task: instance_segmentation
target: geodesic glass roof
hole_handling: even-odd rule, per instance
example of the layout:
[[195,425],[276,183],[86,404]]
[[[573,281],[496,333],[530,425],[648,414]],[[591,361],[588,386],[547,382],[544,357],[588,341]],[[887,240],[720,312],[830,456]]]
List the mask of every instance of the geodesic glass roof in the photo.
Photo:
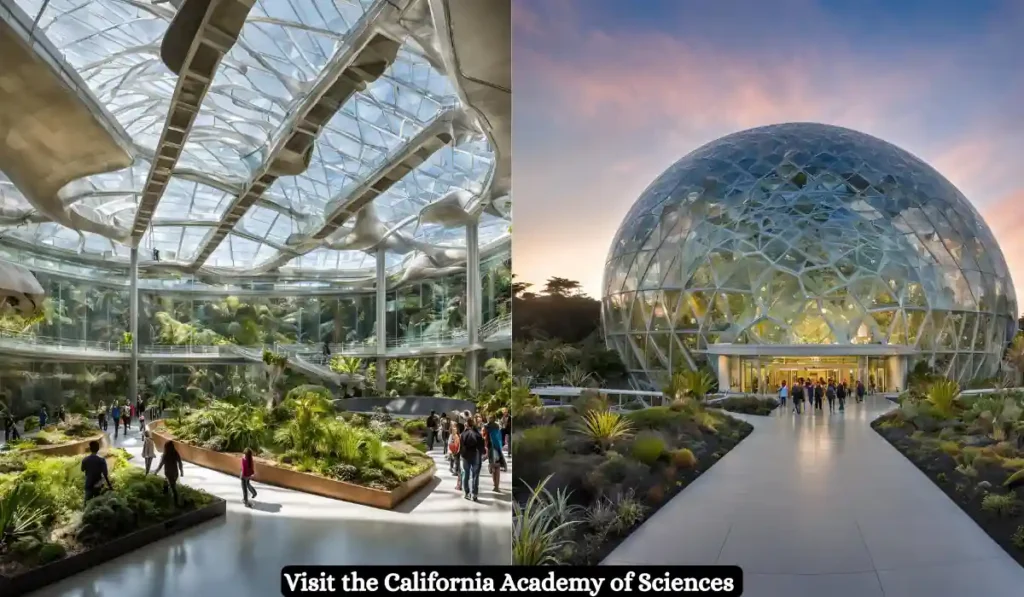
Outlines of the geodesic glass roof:
[[768,126],[732,134],[703,146],[675,163],[647,188],[628,213],[616,235],[605,270],[603,299],[605,331],[641,384],[650,386],[676,363],[696,364],[711,345],[877,344],[902,346],[927,358],[938,371],[964,381],[993,375],[1017,326],[1014,288],[1000,248],[981,216],[949,181],[916,157],[884,141],[847,129],[817,124],[799,123]]
[[[381,77],[350,97],[326,124],[315,143],[309,167],[300,175],[279,177],[233,227],[202,264],[194,263],[215,229],[278,141],[291,133],[296,110],[307,100],[324,71],[348,49],[355,31],[375,23],[386,0],[256,0],[237,39],[216,72],[170,180],[139,244],[143,263],[158,252],[160,261],[245,272],[269,263],[314,270],[373,270],[372,250],[349,250],[338,246],[289,247],[289,239],[313,233],[323,225],[329,206],[345,199],[347,193],[396,156],[396,152],[437,119],[460,106],[458,94],[444,72],[434,66],[410,36],[403,43],[397,57]],[[74,70],[131,147],[136,158],[132,167],[75,180],[59,192],[65,210],[125,232],[125,238],[111,239],[50,222],[0,174],[0,237],[126,261],[130,251],[118,241],[128,237],[171,104],[177,78],[160,59],[160,44],[179,3],[165,0],[14,0],[29,23],[34,23],[34,38],[43,40]],[[477,196],[485,193],[495,162],[485,134],[459,135],[373,201],[371,208],[382,227],[414,242],[434,246],[465,246],[465,228],[420,223],[420,210],[453,190]],[[485,212],[480,219],[480,244],[485,245],[508,234],[508,222]],[[394,269],[412,257],[407,253],[386,257]],[[340,234],[354,226],[354,217],[342,227]]]

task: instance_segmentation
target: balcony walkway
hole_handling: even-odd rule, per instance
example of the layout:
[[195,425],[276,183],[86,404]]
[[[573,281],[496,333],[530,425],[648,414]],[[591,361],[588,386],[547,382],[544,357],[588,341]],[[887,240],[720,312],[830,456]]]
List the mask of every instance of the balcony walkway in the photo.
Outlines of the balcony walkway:
[[[492,493],[489,479],[481,478],[479,503],[463,500],[437,448],[431,454],[439,464],[435,480],[392,512],[257,483],[253,484],[258,493],[253,510],[243,507],[239,478],[186,463],[182,483],[208,491],[228,501],[227,516],[164,539],[33,593],[32,597],[78,597],[98,595],[214,595],[232,597],[278,594],[281,567],[292,564],[327,565],[509,565],[511,549],[511,509],[510,473],[504,473],[499,494]],[[133,463],[142,466],[137,426],[115,444],[134,454]]]
[[869,397],[863,405],[848,405],[846,414],[795,415],[777,412],[772,417],[738,416],[756,425],[752,434],[639,528],[604,561],[605,565],[668,564],[735,564],[745,569],[744,597],[823,595],[837,597],[954,597],[1022,594],[1024,570],[923,474],[870,428],[869,422],[892,407],[882,397]]

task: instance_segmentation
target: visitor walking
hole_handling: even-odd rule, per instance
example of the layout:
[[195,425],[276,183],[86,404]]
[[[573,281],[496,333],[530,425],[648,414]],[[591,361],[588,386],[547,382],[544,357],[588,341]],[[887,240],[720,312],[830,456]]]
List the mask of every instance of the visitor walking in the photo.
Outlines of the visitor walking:
[[66,422],[66,410],[64,405],[59,405],[57,413],[57,417],[58,421],[62,423]]
[[164,494],[170,493],[175,505],[180,506],[177,486],[177,482],[180,476],[183,476],[183,462],[177,451],[173,441],[167,441],[164,445],[162,457],[155,472],[157,475],[163,468],[166,481],[164,488]]
[[835,404],[837,396],[837,391],[834,382],[830,379],[827,386],[825,392],[828,403],[830,413],[835,412]]
[[435,411],[431,410],[426,422],[427,434],[427,445],[428,451],[433,449],[437,431],[438,420],[436,416]]
[[485,448],[485,441],[477,427],[476,419],[471,417],[460,437],[460,451],[462,471],[462,489],[466,500],[478,501],[480,471]]
[[502,438],[501,427],[496,416],[492,415],[488,423],[485,428],[486,432],[486,439],[488,446],[488,460],[493,482],[493,491],[498,493],[500,485],[500,473],[507,469],[502,447]]
[[863,402],[865,394],[865,388],[863,382],[858,379],[856,387],[856,401],[859,403]]
[[801,409],[804,398],[804,391],[803,380],[802,378],[798,378],[792,389],[793,412],[798,415],[801,414]]
[[122,421],[124,428],[124,433],[127,438],[129,426],[131,421],[131,406],[130,402],[126,400],[126,402],[122,411]]
[[119,431],[121,415],[121,409],[120,405],[115,402],[111,408],[111,418],[114,423],[115,427],[115,441],[119,435]]
[[462,478],[461,459],[460,455],[461,449],[461,434],[465,431],[465,426],[462,422],[452,423],[452,434],[449,440],[448,450],[450,457],[450,471],[455,475],[456,481],[456,491],[462,490]]
[[102,489],[101,482],[105,481],[107,487],[112,490],[113,489],[109,476],[106,460],[98,455],[100,445],[98,441],[91,441],[89,444],[89,450],[90,454],[83,459],[80,467],[84,475],[85,487],[84,485],[85,503],[100,494]]
[[325,359],[329,361],[331,354],[329,343],[326,341],[324,341],[322,349],[322,353]]
[[166,397],[162,397],[158,400],[157,407],[157,418],[163,417],[164,412],[166,408]]
[[6,442],[18,439],[19,435],[16,425],[16,421],[9,410],[4,412],[3,417],[5,440]]
[[150,473],[152,463],[155,458],[155,444],[148,430],[143,430],[143,441],[142,456],[144,460],[146,475]]
[[814,386],[811,378],[807,378],[804,383],[806,403],[806,410],[813,410],[814,404]]
[[845,402],[848,392],[847,385],[845,381],[840,383],[836,390],[837,400],[838,398],[838,410],[842,413],[845,409]]
[[438,424],[442,446],[442,454],[446,456],[447,452],[448,439],[451,431],[451,423],[448,417],[448,412],[443,412],[439,420]]
[[47,409],[45,405],[42,405],[38,416],[39,420],[39,429],[41,430],[46,427],[48,415]]
[[502,430],[503,446],[506,452],[511,456],[511,440],[512,422],[510,413],[508,408],[502,408],[502,418],[501,422]]
[[822,409],[824,394],[825,392],[822,380],[819,379],[816,383],[814,387],[814,406],[815,410],[824,410]]
[[785,409],[787,403],[787,399],[789,391],[787,385],[787,381],[783,380],[780,387],[778,396],[779,400],[779,405],[781,409]]
[[104,402],[102,400],[99,404],[97,414],[97,422],[100,429],[105,432],[108,428],[107,417],[107,408]]
[[254,476],[254,463],[253,454],[251,448],[246,448],[242,457],[241,464],[241,482],[243,494],[243,502],[246,507],[251,507],[249,500],[249,493],[254,500],[257,496],[257,492],[252,485],[251,480]]

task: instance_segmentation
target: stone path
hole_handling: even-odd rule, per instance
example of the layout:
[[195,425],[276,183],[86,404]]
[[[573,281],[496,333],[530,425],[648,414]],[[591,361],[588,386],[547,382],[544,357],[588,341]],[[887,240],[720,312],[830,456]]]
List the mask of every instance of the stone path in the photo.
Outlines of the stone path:
[[919,470],[876,433],[868,424],[892,406],[880,397],[869,397],[863,405],[848,405],[847,413],[802,415],[778,412],[769,417],[741,416],[756,426],[752,434],[706,473],[667,504],[608,556],[603,564],[736,564],[745,569],[745,597],[824,595],[832,597],[962,597],[990,595],[1024,595],[1024,570]]

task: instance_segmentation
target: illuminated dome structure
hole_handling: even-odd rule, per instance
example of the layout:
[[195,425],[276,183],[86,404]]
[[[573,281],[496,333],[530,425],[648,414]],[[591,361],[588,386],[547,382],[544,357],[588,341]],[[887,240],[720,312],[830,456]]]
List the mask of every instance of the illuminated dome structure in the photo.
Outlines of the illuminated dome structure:
[[1001,251],[981,216],[952,184],[920,159],[889,143],[852,130],[812,123],[789,123],[738,132],[709,143],[679,160],[648,187],[631,209],[615,236],[606,267],[603,296],[603,319],[608,342],[619,351],[638,385],[659,389],[669,371],[708,364],[717,371],[720,389],[745,392],[772,391],[783,381],[803,377],[861,380],[884,391],[903,389],[908,369],[924,360],[937,372],[962,381],[994,376],[1016,327],[1016,301],[1010,276]]
[[325,343],[333,353],[375,362],[378,386],[384,382],[387,359],[425,356],[463,359],[472,384],[486,355],[510,347],[510,87],[504,62],[436,17],[438,9],[478,17],[469,4],[412,0],[182,1],[142,0],[51,1],[14,0],[0,14],[0,260],[25,267],[43,288],[25,283],[22,272],[2,267],[5,301],[0,348],[8,368],[54,367],[39,360],[131,366],[133,384],[140,358],[155,367],[147,377],[155,377],[183,351],[209,354],[210,363],[259,362],[262,348],[284,351],[315,383],[338,381],[319,356]]

